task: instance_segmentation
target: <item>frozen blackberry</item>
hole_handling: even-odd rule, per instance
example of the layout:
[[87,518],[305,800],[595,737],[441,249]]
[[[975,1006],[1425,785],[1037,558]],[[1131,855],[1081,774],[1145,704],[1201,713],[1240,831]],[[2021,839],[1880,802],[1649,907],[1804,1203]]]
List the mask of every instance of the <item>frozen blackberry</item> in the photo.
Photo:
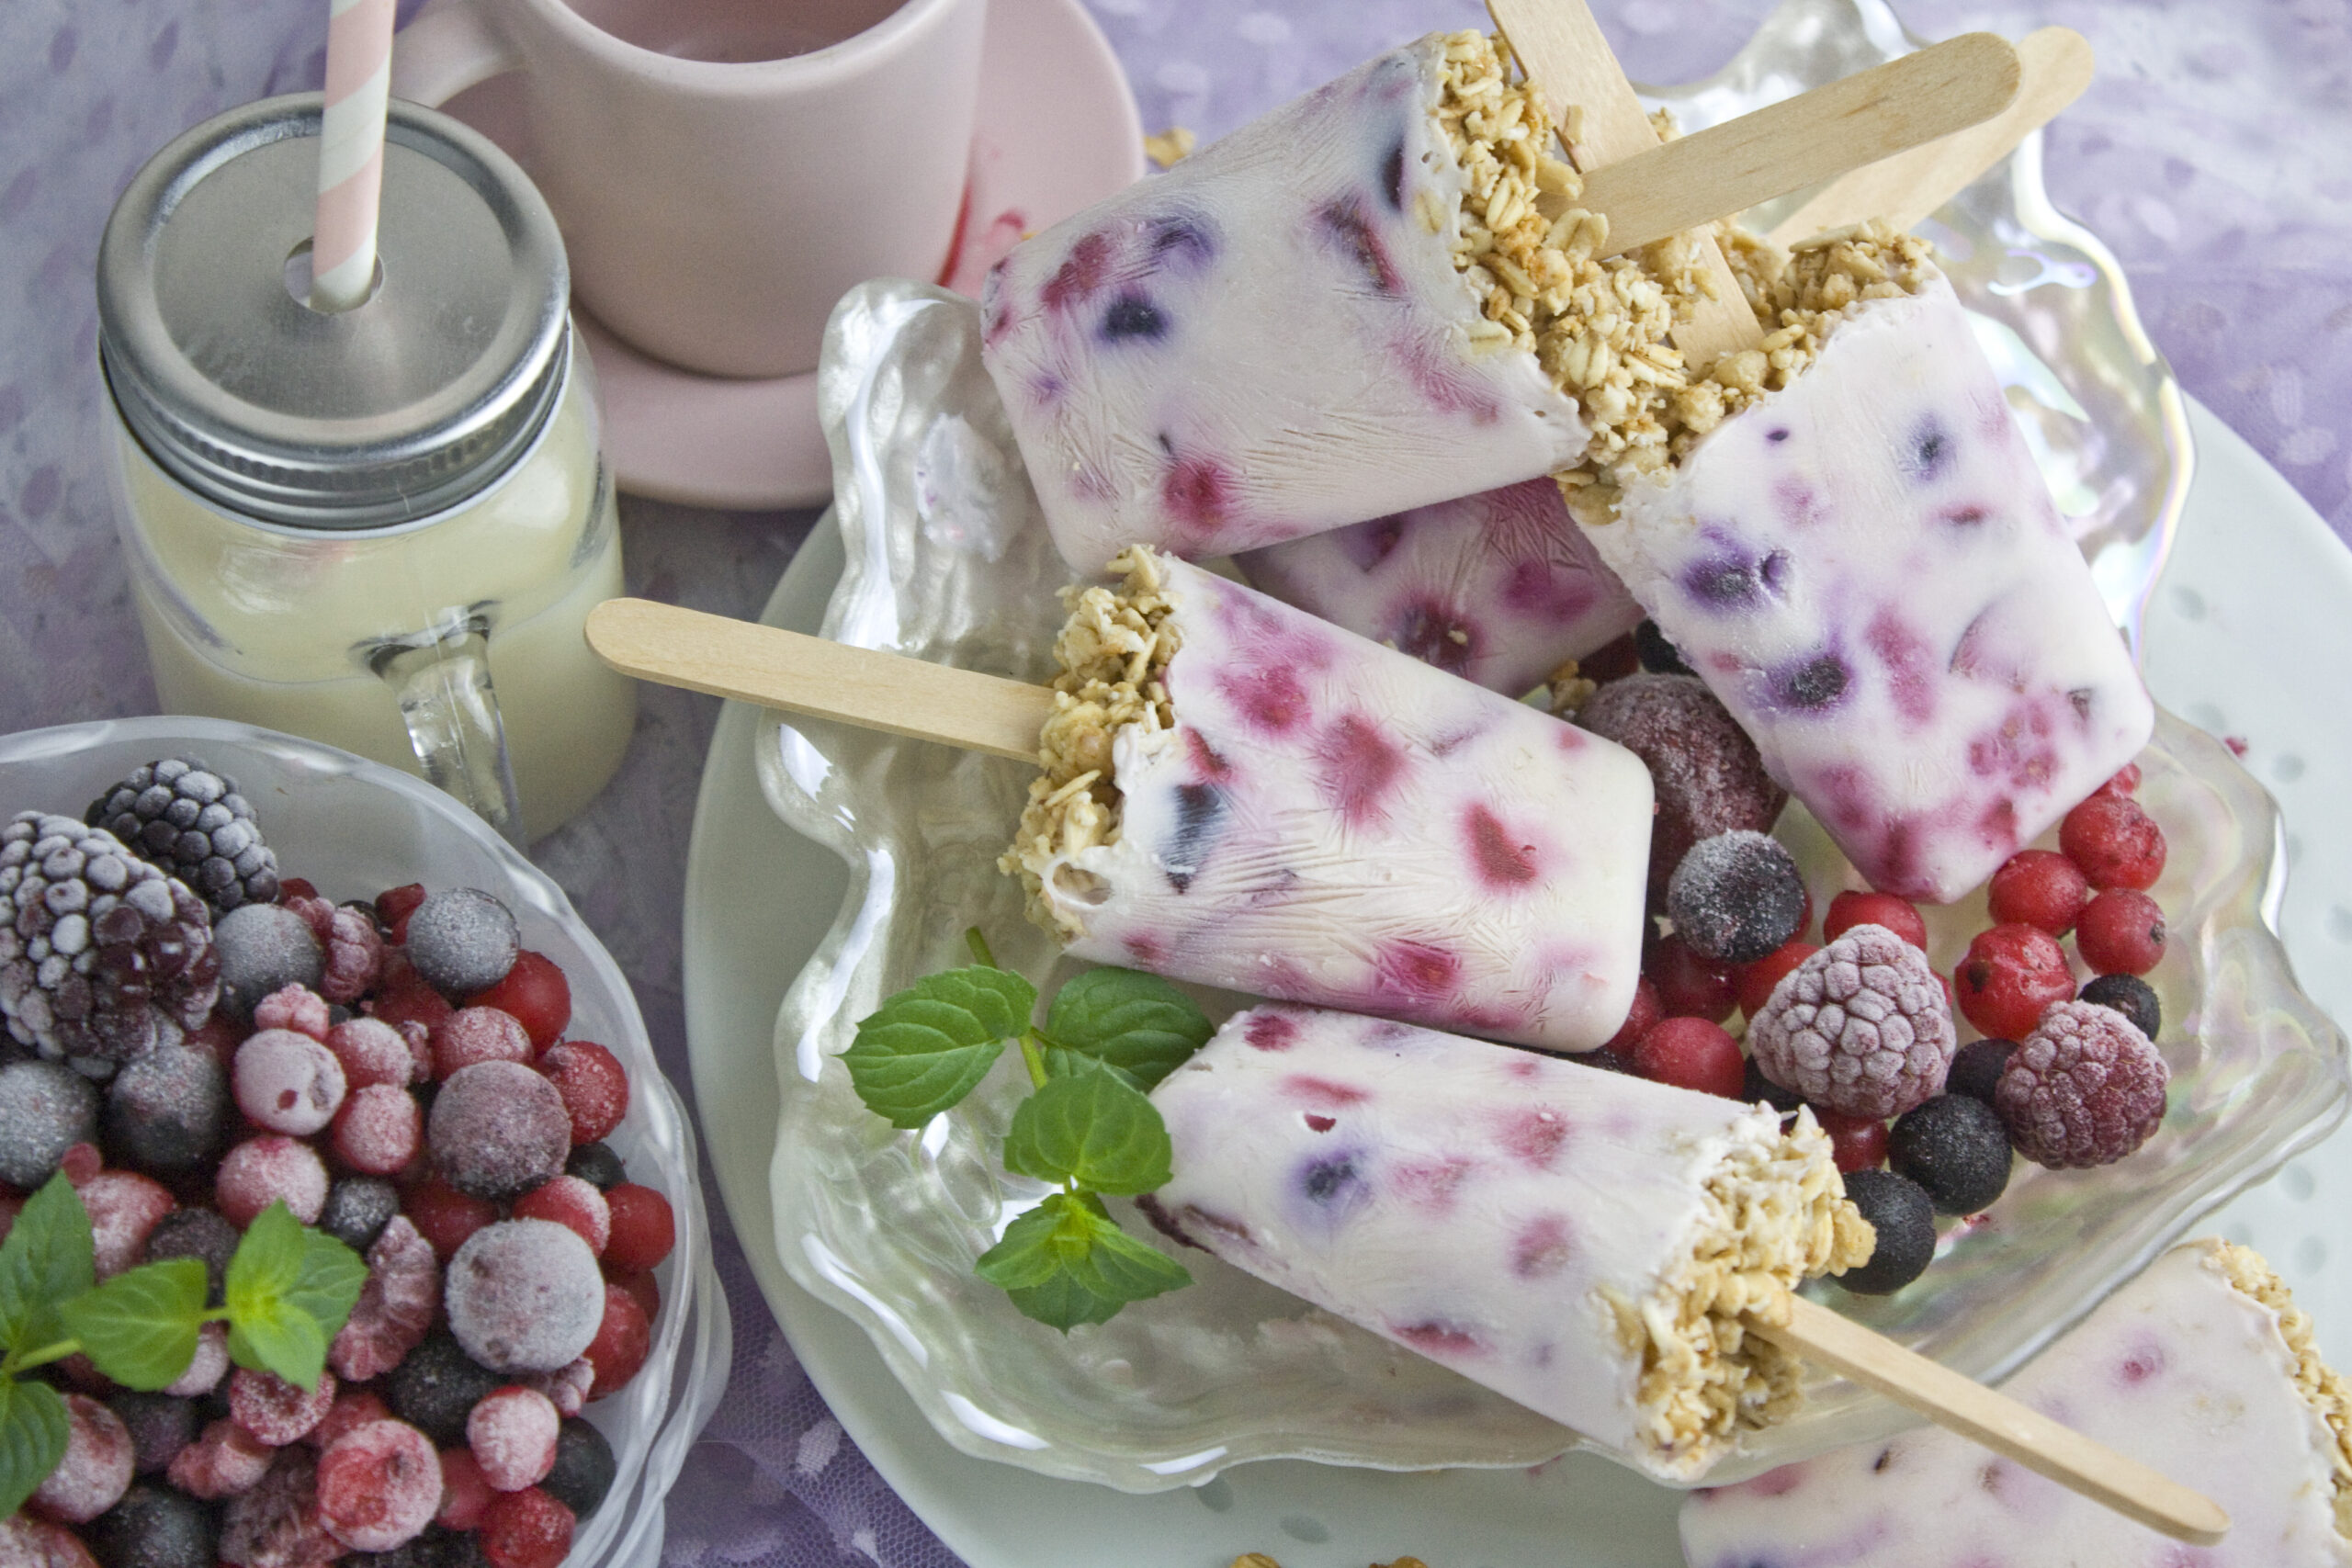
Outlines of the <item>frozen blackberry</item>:
[[1643,670],[1650,672],[1690,676],[1696,673],[1682,659],[1679,650],[1653,620],[1645,618],[1638,624],[1633,635],[1636,653]]
[[1757,748],[1721,704],[1696,677],[1644,672],[1604,685],[1577,714],[1578,726],[1626,747],[1645,763],[1656,786],[1657,814],[1652,827],[1648,883],[1652,908],[1662,907],[1672,874],[1685,854],[1701,840],[1735,829],[1769,830],[1785,804],[1787,793],[1766,773]]
[[292,910],[278,905],[247,904],[223,916],[213,931],[220,963],[220,1005],[239,1020],[250,1022],[254,1006],[275,992],[293,984],[314,990],[323,977],[325,953],[310,925]]
[[2132,1022],[2148,1040],[2154,1041],[2160,1031],[2162,1004],[2153,987],[2136,975],[2120,974],[2104,975],[2088,981],[2077,995],[2080,1001],[2114,1009]]
[[152,1474],[163,1472],[178,1453],[195,1440],[201,1426],[196,1401],[163,1393],[120,1391],[109,1396],[106,1402],[131,1437],[136,1474]]
[[399,1190],[388,1181],[369,1177],[343,1177],[334,1181],[319,1218],[318,1227],[363,1255],[375,1242],[390,1221],[401,1211]]
[[0,829],[0,1011],[13,1038],[95,1077],[109,1077],[117,1066],[206,1021],[218,997],[220,963],[214,950],[209,911],[186,886],[132,854],[112,834],[64,817],[26,812]]
[[1932,1205],[1928,1194],[1916,1181],[1890,1170],[1864,1169],[1844,1175],[1845,1193],[1875,1231],[1875,1247],[1868,1263],[1834,1277],[1849,1292],[1876,1295],[1894,1293],[1917,1278],[1932,1259],[1936,1243]]
[[1763,832],[1739,829],[1702,840],[1684,856],[1669,882],[1666,907],[1677,934],[1698,954],[1719,961],[1745,964],[1768,956],[1797,935],[1806,912],[1806,892],[1791,852]]
[[583,1519],[593,1513],[607,1495],[617,1473],[614,1453],[602,1433],[589,1422],[576,1417],[564,1418],[560,1428],[553,1468],[537,1484]]
[[278,896],[277,856],[263,840],[252,809],[232,781],[193,758],[175,758],[141,765],[87,807],[85,823],[106,829],[140,857],[188,886],[218,916],[246,903],[270,903]]
[[381,1390],[394,1415],[425,1433],[440,1448],[465,1447],[467,1420],[476,1402],[511,1380],[475,1362],[451,1335],[435,1332],[420,1342],[386,1378]]
[[429,894],[408,919],[403,947],[410,963],[423,978],[449,998],[461,998],[489,988],[505,976],[519,953],[519,931],[513,915],[498,898],[478,888],[459,887]]
[[581,1178],[604,1192],[627,1180],[625,1163],[606,1144],[596,1142],[578,1145],[572,1148],[566,1161],[564,1173]]
[[169,1177],[194,1173],[222,1149],[229,1122],[228,1077],[217,1055],[208,1050],[182,1045],[161,1046],[124,1065],[107,1088],[104,1119],[107,1152],[111,1160],[153,1174]]
[[65,1152],[75,1144],[95,1139],[99,1104],[98,1091],[89,1080],[59,1063],[29,1059],[0,1068],[0,1180],[29,1192],[54,1174]]
[[1997,1083],[2018,1044],[2007,1039],[1987,1038],[1968,1043],[1956,1051],[1947,1076],[1945,1090],[1948,1094],[1964,1095],[1992,1105]]
[[1958,1216],[1981,1213],[1999,1198],[2010,1177],[2012,1156],[2007,1130],[1990,1103],[1962,1094],[1947,1093],[1923,1102],[1895,1121],[1888,1135],[1888,1163],[1894,1171],[1914,1180],[1926,1191],[1935,1211]]
[[143,1261],[152,1262],[192,1257],[205,1263],[208,1280],[208,1306],[218,1307],[222,1303],[226,1270],[241,1239],[241,1233],[226,1219],[209,1208],[187,1207],[164,1214],[150,1232],[142,1251]]
[[114,1506],[82,1529],[84,1540],[102,1568],[215,1568],[219,1540],[219,1520],[214,1508],[165,1483],[136,1481]]

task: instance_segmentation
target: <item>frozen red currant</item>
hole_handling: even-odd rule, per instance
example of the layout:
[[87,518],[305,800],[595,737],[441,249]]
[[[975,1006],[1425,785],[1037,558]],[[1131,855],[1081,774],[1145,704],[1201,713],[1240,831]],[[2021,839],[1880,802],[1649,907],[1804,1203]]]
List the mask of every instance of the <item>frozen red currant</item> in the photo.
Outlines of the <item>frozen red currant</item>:
[[128,1427],[107,1405],[79,1393],[64,1394],[67,1427],[66,1450],[32,1495],[30,1501],[38,1511],[62,1522],[85,1523],[113,1506],[129,1486],[134,1474],[134,1448]]
[[626,1292],[637,1302],[649,1323],[659,1317],[661,1295],[657,1280],[650,1270],[609,1271],[607,1278],[610,1283]]
[[323,1208],[329,1183],[324,1166],[308,1145],[283,1134],[271,1134],[249,1139],[232,1149],[222,1159],[214,1181],[215,1206],[224,1218],[243,1229],[274,1201],[284,1201],[296,1218],[307,1224],[316,1221]]
[[470,1531],[479,1528],[496,1493],[489,1484],[469,1447],[442,1450],[439,1455],[442,1489],[436,1521],[450,1529]]
[[1779,982],[1820,949],[1815,944],[1794,939],[1763,958],[1741,967],[1735,977],[1740,1011],[1751,1020],[1766,1006]]
[[435,1075],[445,1079],[465,1066],[495,1060],[529,1065],[535,1055],[529,1034],[515,1018],[495,1008],[470,1006],[456,1010],[432,1029],[431,1037]]
[[128,1171],[103,1170],[78,1185],[77,1190],[92,1226],[96,1278],[105,1280],[142,1261],[146,1243],[159,1223],[177,1206],[169,1190],[157,1181]]
[[1834,896],[1824,919],[1824,942],[1831,942],[1857,925],[1872,924],[1885,928],[1923,952],[1927,947],[1926,926],[1917,908],[1908,901],[1894,896],[1871,891],[1847,890]]
[[1718,1024],[1702,1018],[1675,1016],[1662,1021],[1637,1043],[1631,1061],[1639,1077],[1734,1100],[1740,1098],[1745,1079],[1745,1059],[1737,1043]]
[[1657,942],[1645,960],[1644,972],[1655,984],[1662,1005],[1668,1017],[1692,1017],[1721,1024],[1737,1006],[1731,965],[1702,957],[1678,937],[1667,936]]
[[2100,892],[2085,908],[2076,933],[2077,948],[2085,962],[2100,975],[2144,975],[2161,961],[2166,942],[2165,918],[2160,906],[2145,893],[2120,888]]
[[556,1085],[572,1123],[572,1144],[596,1143],[609,1134],[624,1120],[629,1102],[629,1081],[625,1068],[608,1049],[593,1042],[565,1041],[549,1048],[539,1062],[540,1070]]
[[379,895],[373,902],[377,918],[390,933],[392,942],[398,943],[405,941],[405,925],[408,918],[425,898],[426,891],[421,883],[413,883],[388,890]]
[[423,1119],[415,1100],[402,1088],[373,1083],[351,1094],[331,1125],[330,1145],[337,1158],[351,1169],[370,1175],[391,1176],[407,1167],[421,1147]]
[[1991,917],[1996,923],[2020,923],[2033,926],[2058,937],[2072,930],[2091,893],[2082,871],[2068,857],[2056,852],[2030,849],[2018,852],[1996,871],[1987,887]]
[[571,999],[567,979],[560,966],[541,953],[522,949],[505,976],[491,988],[467,998],[467,1005],[498,1008],[523,1022],[536,1049],[544,1051],[560,1038],[571,1019]]
[[1832,1111],[1815,1109],[1816,1120],[1830,1138],[1835,1162],[1839,1171],[1847,1173],[1878,1168],[1885,1162],[1888,1145],[1888,1130],[1885,1122],[1875,1117],[1849,1115]]
[[2038,927],[2018,923],[1996,925],[1976,936],[1953,974],[1953,993],[1961,1011],[1984,1035],[2020,1040],[2034,1030],[2047,1006],[2074,998],[2075,985],[2064,953],[2056,939]]
[[575,1521],[571,1510],[536,1486],[496,1495],[487,1508],[478,1540],[482,1553],[492,1568],[559,1568],[570,1548]]
[[1657,985],[1645,976],[1638,980],[1634,1000],[1625,1021],[1603,1047],[1623,1058],[1629,1058],[1634,1046],[1638,1040],[1667,1015]]
[[2073,808],[2060,823],[2060,848],[2082,871],[2092,887],[2101,889],[2120,887],[2143,891],[2154,885],[2165,863],[2166,845],[2162,829],[2136,801],[2125,795],[2098,794]]
[[596,1370],[590,1397],[603,1399],[633,1379],[650,1354],[651,1332],[650,1318],[635,1295],[622,1286],[609,1283],[605,1288],[603,1316],[596,1332],[582,1355]]
[[574,1176],[562,1174],[514,1201],[513,1217],[548,1220],[575,1231],[601,1258],[610,1238],[611,1213],[605,1194],[588,1181]]
[[230,1378],[229,1404],[231,1419],[261,1442],[275,1449],[300,1440],[321,1424],[334,1402],[339,1383],[332,1373],[322,1372],[317,1384],[306,1390],[267,1372],[240,1367]]
[[635,1183],[621,1183],[605,1194],[610,1213],[610,1230],[603,1259],[614,1269],[650,1269],[669,1256],[676,1239],[672,1207],[660,1192]]
[[467,1421],[468,1443],[486,1482],[495,1492],[516,1492],[543,1481],[553,1464],[561,1416],[553,1402],[543,1393],[526,1386],[507,1384],[476,1403]]
[[469,1235],[496,1221],[499,1213],[494,1203],[465,1194],[437,1179],[422,1183],[407,1194],[403,1206],[406,1216],[440,1258],[451,1258]]
[[419,1429],[395,1419],[381,1419],[358,1426],[326,1447],[317,1462],[316,1506],[322,1526],[338,1541],[361,1552],[386,1551],[419,1536],[433,1521],[441,1503],[442,1479],[438,1456],[430,1440]]
[[2143,773],[2136,761],[2125,765],[2103,784],[2096,793],[2128,796],[2134,794],[2142,782]]
[[400,1030],[373,1016],[356,1017],[328,1030],[324,1043],[343,1066],[347,1085],[354,1089],[371,1085],[404,1086],[415,1079],[416,1056]]

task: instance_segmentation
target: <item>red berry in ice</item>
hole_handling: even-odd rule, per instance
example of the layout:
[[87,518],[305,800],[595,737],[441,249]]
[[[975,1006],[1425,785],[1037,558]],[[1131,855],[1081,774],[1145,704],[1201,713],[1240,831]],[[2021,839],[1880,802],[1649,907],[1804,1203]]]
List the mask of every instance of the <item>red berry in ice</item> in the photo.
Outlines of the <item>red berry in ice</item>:
[[2145,893],[2118,888],[2101,892],[2086,907],[2076,931],[2076,946],[2084,961],[2101,975],[2143,975],[2154,967],[2163,956],[2166,941],[2165,918],[2160,906]]
[[471,1531],[479,1528],[496,1493],[489,1484],[469,1448],[451,1448],[439,1451],[442,1489],[436,1521],[452,1529]]
[[397,944],[405,941],[405,925],[409,917],[424,899],[426,891],[421,883],[413,883],[381,892],[373,902],[378,920],[390,932],[392,942]]
[[336,1397],[338,1383],[333,1373],[322,1372],[317,1384],[306,1390],[267,1372],[240,1367],[230,1379],[230,1416],[233,1421],[264,1444],[275,1448],[296,1442],[310,1433],[322,1421]]
[[1651,1080],[1733,1099],[1739,1098],[1745,1074],[1745,1059],[1737,1043],[1720,1025],[1701,1018],[1675,1017],[1662,1021],[1636,1043],[1631,1062],[1636,1074]]
[[104,1167],[103,1154],[96,1144],[85,1141],[70,1145],[60,1157],[58,1169],[78,1190],[99,1174]]
[[629,1081],[625,1068],[607,1048],[588,1041],[565,1041],[549,1048],[539,1062],[540,1070],[556,1085],[571,1119],[574,1145],[599,1142],[621,1123],[629,1104]]
[[2018,923],[1996,925],[1975,936],[1953,975],[1953,995],[1962,1012],[1984,1035],[2019,1040],[2033,1029],[2048,1005],[2075,997],[2075,982],[2064,952],[2055,938],[2037,927]]
[[560,966],[539,953],[525,949],[517,953],[513,966],[503,979],[487,990],[467,998],[467,1005],[493,1007],[511,1014],[524,1024],[535,1047],[542,1052],[560,1039],[571,1019],[571,999],[567,979]]
[[2098,794],[2073,808],[2060,823],[2060,848],[2082,871],[2092,887],[2101,889],[2119,887],[2144,891],[2156,882],[2165,863],[2166,843],[2161,829],[2136,801],[2125,795]]
[[1926,927],[1915,905],[1895,896],[1869,891],[1847,890],[1833,897],[1824,920],[1825,943],[1833,942],[1859,924],[1874,924],[1891,931],[1903,940],[1924,951],[1927,945]]
[[387,953],[375,995],[366,1003],[368,1012],[394,1025],[413,1021],[430,1027],[449,1017],[454,1010],[449,1001],[416,973],[404,955],[393,951]]
[[[610,1283],[626,1292],[637,1302],[649,1323],[658,1318],[661,1305],[661,1296],[658,1282],[650,1270],[609,1271],[607,1278]],[[1631,1071],[1630,1066],[1618,1070]]]
[[2135,761],[2126,764],[2101,785],[2096,794],[2129,795],[2135,794],[2143,776],[2142,770]]
[[2011,1056],[1996,1089],[1995,1107],[2017,1147],[2026,1157],[2054,1169],[2110,1164],[2138,1148],[2157,1128],[2163,1116],[2170,1070],[2145,1036],[2119,1012],[2095,1004],[2068,1001],[2052,1005]]
[[1625,1021],[1604,1047],[1623,1058],[1629,1058],[1634,1046],[1638,1040],[1667,1015],[1656,984],[1645,976],[1638,980],[1634,1000]]
[[651,1269],[668,1257],[675,1243],[674,1221],[671,1206],[659,1191],[635,1183],[622,1183],[605,1193],[610,1214],[609,1237],[603,1257],[608,1266],[617,1270]]
[[232,1149],[222,1159],[214,1182],[215,1206],[223,1217],[243,1229],[274,1201],[284,1201],[294,1216],[307,1224],[317,1221],[325,1201],[329,1180],[323,1165],[311,1146],[287,1135],[273,1134],[249,1139]]
[[1794,939],[1761,959],[1739,968],[1735,977],[1738,1004],[1743,1014],[1751,1021],[1764,1009],[1780,981],[1820,949],[1815,944]]
[[347,1086],[354,1089],[371,1085],[404,1086],[416,1080],[416,1056],[401,1031],[374,1016],[359,1016],[329,1029],[324,1043],[343,1067]]
[[536,1486],[518,1492],[499,1494],[487,1509],[478,1539],[482,1552],[492,1568],[558,1568],[570,1550],[574,1523],[571,1511]]
[[1695,1017],[1720,1023],[1729,1017],[1737,1003],[1730,965],[1702,957],[1677,937],[1668,936],[1657,941],[1646,956],[1643,971],[1655,983],[1667,1015],[1670,1017]]
[[142,1261],[147,1241],[158,1224],[177,1206],[169,1190],[157,1182],[130,1171],[100,1171],[76,1188],[92,1226],[96,1277],[103,1281]]
[[319,1040],[287,1028],[260,1029],[239,1046],[232,1069],[232,1089],[240,1110],[254,1123],[272,1132],[306,1137],[325,1128],[342,1104],[347,1089],[340,1062]]
[[232,1421],[225,1418],[212,1421],[194,1442],[180,1451],[167,1468],[168,1480],[180,1490],[198,1498],[216,1500],[245,1492],[258,1484],[269,1469],[276,1450],[260,1441]]
[[2071,931],[2090,897],[2089,884],[2074,862],[2057,852],[2028,849],[2015,853],[1995,872],[1987,888],[1991,917],[1996,923],[2022,923],[2038,928],[2055,937]]
[[11,1568],[101,1568],[100,1564],[70,1528],[38,1517],[28,1512],[20,1511],[0,1519],[0,1563]]
[[415,1156],[421,1145],[423,1118],[415,1100],[403,1088],[379,1084],[365,1086],[351,1094],[331,1125],[330,1145],[337,1158],[349,1168],[371,1175],[389,1176],[401,1171]]
[[299,984],[287,986],[263,998],[253,1010],[253,1023],[254,1031],[290,1030],[323,1041],[331,1024],[331,1014],[325,998]]
[[305,1439],[312,1446],[323,1450],[343,1436],[359,1427],[374,1421],[393,1419],[393,1414],[379,1394],[368,1388],[341,1387],[327,1414]]
[[360,1552],[382,1552],[419,1536],[433,1521],[441,1503],[442,1477],[439,1458],[430,1440],[418,1429],[395,1419],[379,1419],[356,1427],[325,1448],[317,1463],[316,1506],[322,1525],[336,1540]]
[[497,1207],[485,1200],[474,1198],[435,1179],[423,1183],[406,1194],[403,1212],[437,1255],[444,1258],[452,1257],[469,1236],[498,1219]]
[[616,1391],[634,1377],[650,1354],[651,1332],[650,1318],[633,1293],[617,1284],[605,1286],[604,1313],[596,1333],[583,1354],[596,1370],[590,1398],[603,1398]]
[[538,1483],[553,1466],[561,1416],[547,1394],[525,1386],[508,1384],[476,1403],[467,1422],[468,1443],[490,1487],[500,1492],[515,1492]]
[[135,1457],[131,1436],[121,1419],[105,1404],[82,1393],[64,1394],[68,1427],[67,1447],[54,1468],[40,1483],[29,1500],[34,1507],[52,1519],[83,1524],[96,1517],[119,1501],[133,1478]]
[[495,1008],[471,1006],[456,1010],[432,1029],[431,1040],[435,1074],[444,1080],[461,1068],[491,1060],[529,1065],[535,1055],[529,1035],[521,1023],[512,1016]]
[[601,1257],[609,1240],[611,1223],[610,1208],[603,1192],[577,1176],[560,1175],[516,1201],[512,1211],[514,1217],[547,1220],[568,1226],[587,1242],[593,1251]]
[[1816,1110],[1816,1120],[1830,1138],[1835,1163],[1839,1170],[1847,1173],[1881,1167],[1886,1160],[1888,1145],[1888,1129],[1884,1121],[1874,1117],[1846,1115],[1833,1111]]

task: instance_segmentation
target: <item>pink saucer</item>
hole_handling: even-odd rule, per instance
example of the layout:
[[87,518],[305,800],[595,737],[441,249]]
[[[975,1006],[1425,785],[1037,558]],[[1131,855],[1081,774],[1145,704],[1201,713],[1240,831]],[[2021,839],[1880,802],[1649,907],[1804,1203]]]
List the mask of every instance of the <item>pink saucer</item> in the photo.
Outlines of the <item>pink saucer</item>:
[[[967,210],[943,286],[975,294],[989,267],[1026,233],[1041,230],[1134,182],[1144,175],[1143,133],[1136,104],[1114,54],[1078,0],[991,0],[987,25]],[[705,507],[748,510],[820,505],[832,495],[831,460],[817,419],[814,372],[772,379],[735,379],[700,375],[650,357],[619,342],[582,311],[574,312],[596,372],[605,417],[605,446],[623,491],[653,499]],[[451,99],[445,108],[514,152],[517,151],[514,78],[495,78]]]

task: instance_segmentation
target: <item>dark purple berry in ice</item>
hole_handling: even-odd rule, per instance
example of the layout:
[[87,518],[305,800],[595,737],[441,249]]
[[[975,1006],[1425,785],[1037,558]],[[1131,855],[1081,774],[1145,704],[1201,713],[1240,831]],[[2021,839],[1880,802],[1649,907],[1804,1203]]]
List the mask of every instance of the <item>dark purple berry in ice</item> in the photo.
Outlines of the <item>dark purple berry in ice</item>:
[[566,1161],[565,1173],[584,1179],[603,1192],[627,1180],[625,1163],[606,1144],[597,1142],[574,1146]]
[[1955,1054],[1946,1079],[1946,1093],[1963,1095],[1992,1104],[1998,1081],[2018,1044],[2012,1040],[1986,1037],[1961,1046]]
[[215,1568],[219,1544],[218,1515],[213,1507],[167,1484],[153,1482],[135,1482],[111,1509],[82,1528],[85,1541],[102,1568]]
[[1845,1193],[1875,1231],[1876,1245],[1868,1263],[1833,1277],[1849,1292],[1861,1294],[1891,1294],[1918,1277],[1932,1259],[1936,1242],[1932,1207],[1927,1192],[1909,1179],[1887,1170],[1866,1169],[1844,1175]]
[[476,1403],[511,1380],[475,1362],[453,1337],[437,1331],[423,1340],[387,1375],[381,1386],[386,1401],[397,1417],[422,1430],[441,1448],[465,1447],[467,1419]]
[[2082,1001],[2109,1008],[2124,1015],[2152,1042],[2159,1034],[2161,1021],[2161,1003],[2153,987],[2143,979],[2127,973],[2100,976],[2086,983],[2077,997]]
[[1925,1101],[1896,1120],[1889,1133],[1888,1157],[1891,1168],[1920,1184],[1937,1213],[1958,1215],[1980,1213],[2000,1196],[2010,1176],[2012,1154],[2007,1131],[1994,1109],[1984,1101],[1965,1095],[1948,1093]]
[[90,1081],[58,1062],[20,1061],[0,1069],[0,1180],[29,1192],[52,1176],[68,1147],[96,1138],[99,1092]]
[[513,966],[519,949],[519,931],[514,916],[497,897],[479,889],[460,887],[430,893],[408,919],[404,944],[406,954],[419,975],[436,989],[454,998],[469,997],[498,983]]
[[571,1119],[559,1090],[547,1077],[520,1063],[492,1060],[463,1067],[444,1080],[431,1108],[426,1140],[436,1173],[459,1191],[492,1201],[511,1201],[562,1173],[571,1147]]
[[107,1153],[114,1162],[162,1177],[192,1174],[220,1151],[225,1140],[229,1110],[228,1076],[210,1050],[166,1044],[134,1059],[119,1071],[106,1090],[105,1127]]
[[192,1207],[175,1210],[164,1216],[150,1233],[142,1252],[143,1261],[153,1262],[183,1258],[195,1258],[205,1263],[208,1279],[208,1305],[218,1306],[222,1301],[226,1270],[241,1239],[241,1234],[231,1223],[210,1208]]
[[1666,907],[1677,934],[1701,956],[1736,964],[1754,963],[1775,951],[1797,935],[1806,909],[1806,890],[1792,853],[1775,840],[1762,832],[1738,829],[1701,840],[1683,858],[1669,882]]
[[390,1220],[401,1212],[400,1191],[390,1182],[371,1177],[351,1176],[337,1179],[331,1187],[317,1226],[363,1255],[376,1241]]
[[579,1417],[567,1417],[560,1427],[554,1467],[537,1484],[583,1519],[602,1503],[616,1477],[616,1460],[607,1441],[596,1427]]
[[1653,673],[1689,676],[1696,674],[1682,659],[1678,649],[1653,620],[1645,618],[1638,624],[1634,634],[1637,656],[1644,671]]
[[202,1425],[195,1400],[163,1393],[119,1391],[105,1401],[124,1426],[132,1441],[136,1474],[152,1474],[163,1472],[180,1450],[194,1441]]
[[221,917],[214,934],[220,967],[220,1003],[233,1017],[249,1021],[254,1007],[271,994],[290,985],[315,990],[324,973],[324,952],[308,923],[291,909],[276,904],[245,904]]
[[492,1224],[469,1237],[450,1260],[445,1276],[444,1303],[452,1334],[473,1360],[501,1372],[553,1371],[578,1359],[594,1338],[605,1314],[605,1287],[594,1253],[575,1232],[554,1222],[526,1219]]

